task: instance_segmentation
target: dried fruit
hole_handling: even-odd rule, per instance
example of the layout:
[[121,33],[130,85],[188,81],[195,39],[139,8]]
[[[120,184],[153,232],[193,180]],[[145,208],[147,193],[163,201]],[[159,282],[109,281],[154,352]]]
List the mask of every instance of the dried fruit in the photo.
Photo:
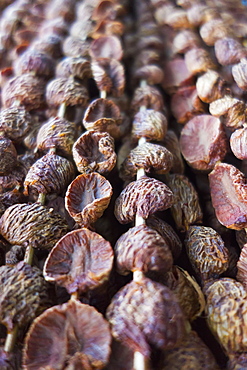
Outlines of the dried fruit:
[[208,71],[198,78],[196,84],[196,89],[199,97],[202,101],[206,103],[210,103],[215,102],[213,101],[223,98],[225,95],[229,94],[229,88],[227,88],[227,82],[221,77],[220,76],[218,72],[212,70],[208,70]]
[[134,113],[138,112],[141,106],[145,106],[147,110],[148,109],[152,109],[157,111],[161,111],[164,109],[164,105],[163,98],[159,90],[156,88],[152,86],[146,85],[148,86],[137,88],[134,93],[134,96],[131,103],[131,107]]
[[51,78],[53,76],[55,68],[55,61],[48,55],[44,53],[34,50],[28,48],[14,63],[14,70],[16,75],[21,75],[25,73],[33,73],[37,76],[47,79]]
[[115,215],[119,222],[123,224],[128,223],[134,220],[136,214],[137,215],[146,219],[150,215],[154,213],[159,210],[164,210],[170,207],[173,203],[173,195],[171,190],[163,183],[153,178],[150,178],[146,176],[142,176],[138,181],[134,181],[127,185],[116,200],[115,205]]
[[86,58],[80,57],[67,57],[62,60],[56,67],[56,77],[67,78],[71,77],[78,78],[82,80],[85,78],[90,78],[92,74],[90,63]]
[[158,111],[151,109],[145,109],[145,110],[137,112],[134,117],[132,125],[132,130],[131,135],[134,140],[138,140],[142,137],[145,137],[147,141],[161,141],[165,137],[167,130],[167,119],[164,114]]
[[92,58],[106,58],[120,60],[122,59],[123,53],[122,47],[119,38],[115,36],[103,36],[93,41],[90,46],[89,53]]
[[218,61],[221,65],[230,65],[235,64],[239,62],[241,58],[243,58],[245,53],[244,49],[241,43],[235,39],[228,37],[224,37],[226,38],[221,38],[215,42],[214,48],[216,57]]
[[164,136],[163,142],[165,146],[173,155],[173,165],[171,169],[172,174],[173,173],[179,173],[183,174],[184,172],[184,164],[182,156],[178,139],[174,131],[170,130],[168,130],[165,137]]
[[232,75],[234,79],[237,84],[241,89],[246,90],[247,86],[247,60],[246,58],[242,58],[240,62],[232,67]]
[[243,127],[243,128],[237,130],[232,133],[230,139],[230,143],[231,149],[233,153],[237,158],[242,160],[247,159],[247,127]]
[[223,20],[219,18],[220,19],[212,19],[202,25],[200,29],[200,35],[204,42],[209,46],[213,46],[216,42],[217,40],[222,39],[229,36],[229,28]]
[[192,48],[199,47],[200,45],[200,40],[198,36],[195,32],[191,30],[185,29],[176,34],[173,41],[173,49],[174,53],[184,53],[186,52]]
[[78,57],[79,54],[82,57],[86,57],[89,55],[89,51],[90,43],[88,40],[84,40],[79,37],[69,36],[64,40],[63,45],[63,51],[64,55],[72,57]]
[[10,173],[17,164],[17,152],[15,147],[11,140],[5,137],[1,136],[0,137],[0,174],[1,176]]
[[91,65],[93,76],[99,90],[101,91],[103,90],[116,96],[122,95],[124,91],[125,84],[125,80],[124,69],[121,63],[115,59],[105,58],[98,58],[92,60]]
[[2,109],[0,113],[0,131],[3,131],[6,136],[11,140],[15,142],[19,142],[30,132],[32,124],[32,117],[25,109],[21,107],[17,108],[18,107],[11,107],[13,108]]
[[211,58],[210,54],[205,49],[201,48],[195,48],[190,50],[185,53],[185,62],[187,67],[191,74],[195,75],[199,73],[206,72],[211,69],[215,69],[216,65],[215,64]]
[[209,105],[209,110],[212,115],[217,117],[221,117],[222,122],[228,127],[234,129],[242,127],[246,120],[246,106],[244,102],[236,98],[229,96],[224,96],[223,98],[216,100]]
[[101,285],[108,279],[112,268],[113,260],[113,251],[109,242],[105,240],[102,236],[94,232],[84,228],[84,229],[75,230],[67,234],[62,238],[58,242],[51,251],[45,263],[44,270],[44,276],[47,281],[53,281],[62,286],[65,287],[70,294],[77,292],[84,293]]
[[152,64],[148,64],[150,65],[147,65],[140,67],[134,71],[134,77],[140,81],[142,80],[146,80],[149,85],[153,85],[158,84],[162,82],[164,77],[164,74],[162,69],[156,65]]
[[189,85],[193,84],[194,78],[193,74],[191,73],[187,67],[184,59],[180,58],[176,58],[172,60],[165,63],[164,68],[164,79],[162,85],[166,92],[170,94],[177,90],[177,88],[182,86]]

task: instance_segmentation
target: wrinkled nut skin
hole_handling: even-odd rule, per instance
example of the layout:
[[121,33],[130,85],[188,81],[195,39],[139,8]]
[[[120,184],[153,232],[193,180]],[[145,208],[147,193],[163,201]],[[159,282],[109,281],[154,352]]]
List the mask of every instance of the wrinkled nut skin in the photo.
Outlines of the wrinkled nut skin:
[[0,113],[0,131],[4,131],[4,134],[11,140],[15,142],[19,142],[28,134],[31,129],[32,123],[32,118],[30,114],[23,108],[11,107],[13,108],[2,109]]
[[72,76],[76,78],[78,78],[82,80],[85,78],[89,78],[93,75],[92,74],[90,63],[87,59],[80,57],[67,57],[62,60],[56,67],[56,77],[67,78],[71,77]]
[[151,271],[165,272],[171,269],[173,261],[169,247],[159,233],[153,229],[145,225],[140,225],[132,228],[122,235],[120,237],[115,245],[114,250],[116,261],[116,265],[117,269],[120,274],[126,275],[131,271],[140,271],[144,273]]
[[216,165],[213,171],[209,175],[210,190],[212,202],[218,221],[226,227],[237,230],[247,227],[247,189],[246,178],[242,172],[232,165],[224,163],[221,163]]
[[212,70],[208,70],[208,71],[198,78],[196,83],[196,87],[198,95],[201,100],[206,103],[211,103],[216,100],[223,98],[225,95],[229,94],[229,89],[227,86],[227,82],[223,79],[220,76],[218,72]]
[[101,58],[106,58],[120,60],[122,59],[123,53],[122,46],[120,40],[117,36],[104,36],[100,37],[92,42],[90,46],[89,53],[92,58],[92,59]]
[[14,70],[16,75],[21,75],[25,73],[33,73],[37,76],[47,79],[51,78],[54,74],[55,68],[55,61],[48,55],[44,53],[39,52],[35,50],[31,50],[27,49],[15,62],[14,65]]
[[222,278],[205,286],[206,302],[207,300],[206,308],[207,322],[212,332],[223,347],[226,352],[229,356],[234,353],[246,352],[247,332],[245,322],[246,322],[247,304],[247,293],[241,283],[229,278]]
[[195,271],[200,277],[201,279],[206,280],[212,278],[217,278],[221,274],[226,271],[229,265],[229,256],[227,248],[224,245],[224,243],[220,235],[213,229],[209,227],[199,226],[191,226],[186,234],[185,244],[187,253],[191,263]]
[[146,85],[148,86],[137,88],[134,93],[134,96],[131,103],[131,108],[134,114],[138,112],[141,106],[145,106],[147,110],[148,109],[152,109],[156,111],[163,111],[164,107],[163,97],[162,96],[160,92],[156,87],[150,86]]
[[49,303],[48,292],[48,285],[43,278],[42,273],[37,267],[33,267],[21,261],[13,267],[4,265],[0,267],[0,280],[1,284],[0,293],[0,320],[7,328],[10,333],[17,323],[20,328],[28,324],[37,316],[38,316]]
[[242,59],[239,63],[234,65],[232,68],[232,75],[234,79],[237,84],[241,89],[246,90],[247,88],[247,59]]
[[213,46],[216,42],[216,41],[224,38],[228,36],[229,36],[229,29],[226,24],[222,19],[212,19],[207,22],[204,23],[200,28],[200,35],[204,42],[209,46]]
[[25,198],[22,192],[22,191],[16,189],[15,187],[13,190],[11,190],[3,192],[0,193],[0,218],[7,208],[17,203],[21,203],[25,201]]
[[74,144],[72,149],[73,157],[77,167],[78,171],[82,173],[86,173],[97,172],[103,175],[105,175],[111,171],[114,167],[117,160],[117,156],[115,152],[114,140],[107,132],[87,131],[78,138]]
[[206,72],[211,69],[215,69],[216,67],[215,63],[212,60],[209,53],[204,49],[200,48],[194,48],[185,53],[185,62],[188,69],[193,75],[195,75],[199,73]]
[[103,317],[94,307],[81,303],[75,299],[61,305],[52,307],[39,316],[32,324],[25,339],[23,358],[23,367],[25,370],[44,369],[103,369],[106,365],[109,359],[110,354],[111,336],[108,322]]
[[173,44],[172,45],[174,54],[175,53],[184,53],[192,48],[199,47],[200,45],[200,40],[198,36],[194,31],[190,30],[183,30],[176,34],[176,35],[173,40]]
[[75,230],[62,237],[54,247],[46,260],[44,267],[44,276],[46,280],[56,282],[57,284],[66,288],[69,294],[76,292],[84,293],[101,285],[109,278],[113,263],[113,251],[110,243],[98,234],[85,228],[83,229]]
[[116,200],[115,205],[115,216],[120,223],[125,224],[130,222],[134,220],[135,216],[137,215],[145,219],[150,215],[158,211],[164,210],[171,207],[174,200],[172,191],[163,183],[153,178],[150,178],[146,176],[142,176],[139,180],[132,182],[125,187]]
[[[246,290],[247,287],[247,281],[246,262],[247,254],[246,250],[247,248],[247,244],[245,243],[242,248],[237,265],[237,280],[241,282]],[[245,235],[246,237],[246,232]],[[245,233],[245,230],[244,231]]]
[[200,205],[198,195],[195,189],[187,177],[182,175],[174,174],[169,176],[168,184],[172,191],[174,195],[174,202],[171,208],[171,212],[177,227],[181,231],[186,231],[190,225],[198,223],[202,223],[203,215]]
[[63,118],[57,117],[52,117],[49,121],[43,124],[40,128],[38,132],[36,141],[37,149],[41,151],[41,152],[45,152],[52,148],[56,148],[56,152],[66,157],[71,156],[72,152],[72,148],[75,140],[76,132],[76,128],[74,124],[70,122]]
[[131,136],[134,141],[138,140],[142,137],[145,137],[147,141],[162,141],[166,134],[168,124],[165,115],[158,111],[151,109],[147,109],[144,111],[140,111],[135,114],[132,125],[132,129]]
[[244,57],[245,52],[243,47],[240,42],[235,39],[229,37],[225,37],[216,41],[214,47],[216,57],[218,61],[221,65],[230,65],[237,64],[240,60],[240,59]]
[[87,57],[89,56],[89,52],[90,42],[86,40],[81,39],[80,37],[68,36],[64,41],[62,47],[64,55],[70,57],[78,57],[79,54],[82,57]]
[[227,138],[222,124],[219,118],[204,114],[206,115],[200,115],[193,118],[182,128],[180,139],[180,147],[184,158],[191,167],[198,170],[209,170],[214,168],[216,162],[223,160],[227,152]]
[[138,169],[143,168],[146,173],[155,172],[160,174],[164,174],[170,171],[173,163],[173,155],[164,147],[160,145],[149,143],[144,143],[131,150],[130,154],[127,157],[122,164],[120,170],[120,177],[124,180],[133,180],[135,177]]
[[0,137],[0,174],[1,176],[10,173],[17,164],[17,152],[15,147],[11,140],[5,137]]
[[233,97],[229,96],[224,96],[223,98],[216,100],[209,105],[209,111],[212,115],[216,117],[220,117],[225,126],[229,127],[230,129],[234,129],[241,128],[246,121],[246,107],[245,102]]
[[5,211],[0,220],[0,233],[9,243],[26,246],[31,245],[35,248],[46,249],[51,249],[62,236],[68,232],[68,226],[66,222],[58,213],[54,212],[52,208],[49,209],[36,203],[32,204],[27,204],[16,204],[10,207]]
[[93,173],[79,175],[76,179],[72,181],[67,190],[65,198],[65,206],[71,217],[82,227],[88,227],[94,223],[97,219],[101,217],[104,211],[108,207],[113,191],[110,182],[102,176],[95,172],[91,172]]
[[44,35],[41,37],[36,38],[38,39],[33,40],[31,45],[29,46],[32,48],[36,50],[49,55],[53,58],[56,59],[60,59],[58,58],[62,57],[62,53],[61,46],[63,39],[61,36],[53,34]]
[[85,106],[88,101],[88,90],[72,77],[68,78],[57,78],[48,83],[46,90],[46,100],[48,105],[57,107],[64,103],[68,106],[75,106],[73,105]]
[[67,187],[74,178],[75,173],[73,164],[65,158],[59,156],[54,153],[48,153],[39,159],[32,165],[27,174],[24,183],[24,195],[28,195],[33,194],[37,195],[40,194],[53,194],[51,193],[59,194],[63,193]]
[[150,345],[163,349],[171,349],[178,345],[183,339],[185,332],[185,322],[184,317],[175,297],[171,291],[166,287],[147,278],[144,278],[137,282],[133,281],[124,286],[113,298],[107,310],[107,317],[111,325],[112,335],[128,347],[143,354],[146,358],[150,356],[151,350]]
[[30,74],[24,74],[19,76],[14,77],[7,82],[4,86],[2,90],[2,98],[3,106],[7,108],[11,107],[18,102],[25,107],[28,111],[45,107],[45,82],[40,78],[34,76]]
[[134,71],[134,77],[140,81],[142,80],[146,80],[148,84],[153,85],[159,84],[163,81],[164,75],[164,73],[162,69],[156,65],[146,65],[139,68]]
[[231,134],[230,141],[230,146],[233,153],[238,159],[243,160],[247,159],[247,127],[245,127],[235,131]]

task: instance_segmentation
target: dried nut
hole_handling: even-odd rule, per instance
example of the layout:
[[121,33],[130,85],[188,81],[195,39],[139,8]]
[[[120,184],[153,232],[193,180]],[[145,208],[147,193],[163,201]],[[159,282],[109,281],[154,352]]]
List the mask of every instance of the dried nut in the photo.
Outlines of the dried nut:
[[132,126],[132,130],[131,135],[134,140],[138,140],[142,137],[145,137],[147,141],[161,141],[165,137],[167,130],[167,118],[163,114],[158,111],[150,109],[145,109],[147,110],[140,111],[135,114]]
[[141,225],[130,228],[126,233],[121,235],[114,247],[116,262],[116,266],[119,273],[126,276],[131,271],[140,271],[144,273],[151,271],[157,271],[161,273],[169,271],[172,266],[173,260],[169,247],[159,233],[153,229],[145,225]]
[[25,73],[33,73],[37,76],[47,79],[51,78],[53,76],[55,68],[55,61],[48,55],[44,53],[39,52],[35,50],[31,50],[27,49],[14,63],[14,70],[16,75],[21,75]]
[[243,127],[243,128],[237,130],[232,133],[230,139],[230,143],[231,149],[233,153],[238,159],[242,160],[247,159],[247,127]]
[[214,9],[204,4],[198,3],[197,3],[193,5],[188,9],[187,10],[187,16],[189,21],[191,25],[197,27],[206,22],[210,19],[213,18],[215,18],[214,13],[218,11],[214,8]]
[[104,177],[94,171],[93,173],[89,174],[83,174],[78,176],[70,185],[67,190],[65,200],[65,204],[66,208],[70,215],[80,226],[84,227],[88,227],[101,217],[104,211],[108,207],[112,194],[112,188],[109,182]]
[[172,60],[165,63],[164,68],[164,79],[162,85],[162,86],[168,94],[170,94],[174,93],[177,89],[179,87],[193,84],[194,77],[187,67],[184,59],[180,58],[176,58]]
[[173,162],[173,155],[164,147],[160,145],[156,144],[148,143],[144,143],[131,150],[130,154],[127,157],[124,161],[121,166],[119,176],[124,180],[133,180],[135,177],[138,169],[143,168],[147,173],[151,172],[155,172],[161,174],[169,172],[172,166]]
[[23,186],[23,182],[25,178],[26,174],[26,170],[23,165],[17,162],[17,164],[12,170],[10,173],[2,176],[0,176],[0,193],[4,193],[7,191],[13,190],[15,188],[19,188]]
[[171,370],[169,369],[178,370],[194,369],[215,370],[220,370],[213,355],[209,348],[208,348],[195,331],[191,331],[186,337],[179,347],[169,351],[165,351],[165,357],[160,368],[162,370]]
[[217,40],[214,46],[216,58],[221,65],[230,65],[235,64],[239,62],[241,58],[243,58],[245,53],[243,47],[241,43],[235,39],[227,37]]
[[158,211],[164,210],[170,207],[173,203],[173,195],[170,189],[163,183],[153,178],[150,178],[146,176],[142,176],[138,181],[134,181],[127,185],[116,200],[115,207],[115,215],[119,222],[123,224],[128,223],[134,220],[135,216],[137,215],[146,219],[152,214]]
[[237,64],[232,67],[232,75],[234,79],[237,84],[241,89],[246,90],[247,88],[247,59],[243,59],[245,58],[241,59],[240,63]]
[[100,313],[94,307],[84,304],[76,300],[72,300],[62,305],[54,306],[47,310],[34,321],[29,330],[25,339],[23,358],[23,368],[27,370],[42,368],[51,368],[55,369],[69,368],[73,369],[77,368],[92,369],[103,369],[107,363],[110,355],[111,333],[110,335],[109,325]]
[[243,127],[242,126],[246,120],[246,106],[244,102],[238,99],[234,98],[230,96],[226,96],[222,98],[215,101],[210,104],[209,109],[210,113],[214,116],[223,118],[223,123],[228,127],[234,129]]
[[92,30],[89,35],[92,39],[97,39],[103,36],[110,36],[114,35],[119,37],[120,36],[124,33],[124,26],[122,22],[111,20],[110,20],[103,19],[98,22],[97,22],[95,26]]
[[163,98],[159,90],[152,86],[148,86],[148,85],[145,87],[140,87],[135,90],[133,99],[132,100],[131,107],[134,113],[138,112],[141,106],[145,106],[147,110],[148,109],[152,109],[156,111],[161,111],[164,109],[164,105]]
[[106,1],[102,1],[94,7],[92,15],[92,19],[97,22],[103,19],[109,20],[113,20],[120,16],[124,11],[123,5],[113,2],[115,1],[110,1],[104,2]]
[[174,53],[180,53],[182,54],[186,52],[192,48],[195,48],[200,46],[200,40],[198,36],[194,31],[190,30],[182,30],[174,37],[173,44],[173,49]]
[[219,118],[214,117],[210,115],[200,115],[193,118],[182,128],[180,139],[180,143],[181,151],[185,159],[191,167],[200,170],[208,170],[213,169],[216,163],[224,158],[227,152],[227,138],[222,124]]
[[0,233],[9,243],[26,246],[30,245],[35,248],[47,249],[51,249],[62,236],[68,232],[68,226],[65,220],[51,208],[50,209],[37,203],[31,204],[27,204],[16,204],[8,208],[0,219]]
[[147,65],[140,67],[134,71],[134,77],[138,79],[139,80],[146,80],[149,85],[152,85],[159,84],[163,81],[164,75],[163,70],[159,67],[158,66],[153,64],[154,65],[148,64],[150,65]]
[[42,273],[37,267],[32,267],[22,261],[13,267],[4,265],[0,267],[0,280],[1,284],[0,293],[0,322],[6,326],[9,333],[17,323],[19,327],[27,326],[34,318],[40,314],[49,303],[48,292],[48,285],[43,278]]
[[22,192],[16,188],[12,189],[14,190],[11,190],[0,193],[0,218],[7,208],[17,203],[25,202],[24,201],[25,197],[24,197]]
[[113,260],[113,251],[110,243],[97,233],[84,228],[84,229],[75,230],[67,234],[62,238],[58,242],[51,251],[44,265],[44,276],[46,280],[56,282],[57,284],[66,288],[69,294],[76,292],[84,293],[101,285],[108,279],[112,268]]
[[99,98],[92,101],[89,105],[84,114],[83,123],[84,127],[88,130],[93,130],[101,132],[107,132],[115,138],[116,133],[114,136],[114,131],[116,131],[117,126],[119,126],[122,121],[120,109],[118,107],[113,101],[108,99]]
[[[241,282],[243,285],[246,290],[247,284],[247,280],[246,263],[246,259],[247,255],[246,250],[247,246],[246,241],[245,239],[245,244],[243,245],[239,259],[237,263],[237,280]],[[246,238],[246,233],[244,229],[245,236]]]
[[38,122],[34,122],[34,124],[33,124],[30,132],[26,136],[23,140],[23,143],[27,149],[31,150],[35,150],[36,146],[36,141],[38,132],[40,128],[40,123]]
[[69,22],[72,22],[76,14],[75,13],[74,2],[70,0],[56,0],[55,2],[49,3],[45,9],[45,15],[46,19],[53,19],[57,17],[60,17]]
[[212,19],[202,25],[199,32],[201,37],[205,43],[209,46],[213,46],[216,42],[217,40],[222,39],[228,36],[229,36],[229,26],[227,26],[225,22],[221,19]]
[[0,174],[1,176],[10,173],[17,164],[17,152],[15,147],[11,140],[5,137],[1,136],[0,137]]
[[32,41],[32,44],[29,46],[31,51],[31,49],[33,49],[42,53],[49,54],[52,58],[57,59],[61,58],[63,54],[62,53],[61,46],[63,38],[61,36],[53,34],[43,35],[43,37],[39,37]]
[[176,93],[172,95],[171,102],[171,110],[173,115],[178,123],[184,124],[194,116],[200,114],[204,113],[206,109],[205,105],[203,104],[198,95],[197,90],[194,86],[185,86],[187,87],[182,87],[178,89]]
[[166,5],[162,6],[158,7],[158,8],[155,13],[155,18],[158,24],[160,25],[164,25],[166,24],[171,27],[175,29],[184,28],[190,28],[191,26],[188,20],[186,11],[182,9],[176,8],[174,6]]
[[152,35],[142,36],[138,39],[137,40],[135,47],[139,52],[139,50],[141,51],[147,49],[153,49],[157,51],[162,51],[164,46],[163,40],[162,40],[161,36],[157,35]]
[[205,49],[199,48],[193,48],[185,53],[185,62],[187,67],[191,74],[196,75],[203,72],[206,72],[211,69],[215,69],[216,67],[215,63],[212,60],[210,55]]
[[224,97],[225,95],[229,94],[229,88],[227,88],[227,82],[222,78],[220,76],[217,71],[209,70],[208,71],[198,78],[196,84],[197,93],[199,97],[202,101],[206,103],[210,103],[214,102],[214,101]]
[[69,57],[78,57],[79,54],[80,56],[81,57],[88,57],[89,53],[90,42],[86,40],[84,40],[79,37],[68,36],[64,41],[63,44],[63,54]]
[[121,43],[118,37],[114,36],[103,36],[93,41],[90,46],[89,53],[92,58],[106,58],[120,60],[122,59],[123,53]]
[[172,174],[173,173],[178,173],[183,174],[184,172],[184,164],[180,149],[180,147],[178,139],[176,135],[173,130],[168,130],[165,137],[164,136],[163,142],[165,146],[173,155],[173,165],[171,169]]
[[147,278],[143,278],[137,282],[133,281],[124,286],[114,297],[110,305],[107,310],[107,317],[112,327],[112,335],[130,348],[143,354],[146,358],[149,357],[151,350],[150,345],[163,349],[171,349],[178,345],[183,339],[185,332],[185,321],[181,310],[173,293],[166,287]]
[[67,57],[62,60],[56,67],[56,77],[67,78],[71,76],[75,78],[78,78],[82,80],[85,78],[90,78],[92,74],[90,63],[88,60],[82,57]]
[[25,106],[26,110],[30,111],[30,110],[42,108],[45,106],[45,100],[44,96],[45,88],[45,81],[42,79],[34,76],[30,74],[22,74],[24,75],[14,77],[7,82],[4,86],[2,90],[2,99],[4,107],[9,108],[13,106],[17,100],[20,104]]
[[220,223],[226,227],[238,230],[247,227],[247,191],[246,178],[242,172],[232,165],[224,163],[221,163],[216,165],[213,171],[209,175],[212,202],[217,217]]
[[15,265],[21,261],[23,261],[25,254],[25,248],[21,246],[17,245],[11,246],[11,249],[6,253],[5,258],[6,261],[5,264],[13,267]]
[[209,227],[201,226],[191,226],[187,232],[185,241],[186,249],[188,255],[191,263],[195,271],[200,277],[203,280],[214,279],[227,270],[229,263],[229,257],[227,248],[224,245],[224,243],[220,235],[213,229]]
[[65,158],[61,157],[54,153],[48,153],[35,162],[31,167],[28,172],[24,182],[24,195],[36,194],[34,195],[43,194],[58,194],[63,193],[74,177],[75,173],[73,164]]
[[49,121],[42,125],[39,130],[37,136],[36,145],[37,143],[37,149],[43,152],[47,151],[52,148],[56,148],[57,153],[66,156],[70,156],[72,151],[72,146],[73,146],[76,134],[76,128],[74,124],[70,122],[63,118],[57,117],[52,117]]
[[18,108],[14,107],[12,108],[2,109],[0,112],[0,131],[3,131],[5,136],[14,141],[14,142],[18,142],[22,140],[28,133],[31,129],[32,122],[32,118],[30,114],[22,107]]
[[159,62],[160,58],[160,53],[157,51],[153,49],[144,50],[146,49],[142,50],[135,57],[135,66],[136,68],[144,66],[150,64],[156,64]]
[[[88,18],[83,19],[83,23],[80,19],[74,22],[73,23],[70,28],[70,35],[75,38],[80,38],[84,41],[87,39],[89,34],[93,31],[94,25],[92,19]],[[77,56],[80,55],[79,53]]]
[[84,106],[88,103],[88,90],[72,77],[70,78],[58,78],[53,80],[47,85],[46,92],[46,99],[49,106],[53,106],[57,107],[64,103],[68,106],[70,105],[73,106],[75,105]]
[[203,215],[200,207],[198,194],[193,186],[186,176],[175,174],[169,176],[168,184],[172,191],[174,195],[174,202],[171,208],[171,212],[174,219],[177,227],[181,231],[187,231],[190,225],[202,222]]
[[124,90],[125,84],[125,78],[123,65],[118,61],[114,59],[106,58],[98,58],[92,60],[91,65],[93,76],[99,90],[101,91],[103,90],[116,96],[122,95]]
[[246,352],[247,346],[246,348],[247,335],[245,322],[246,320],[247,293],[241,283],[229,278],[223,278],[212,282],[205,287],[205,291],[207,303],[206,308],[207,322],[212,332],[223,347],[227,354],[230,355],[234,353]]

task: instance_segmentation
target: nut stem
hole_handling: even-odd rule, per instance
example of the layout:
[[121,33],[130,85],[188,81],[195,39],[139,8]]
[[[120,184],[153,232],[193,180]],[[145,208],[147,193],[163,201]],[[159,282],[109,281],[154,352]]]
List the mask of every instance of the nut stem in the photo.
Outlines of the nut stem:
[[24,258],[24,262],[30,265],[32,265],[33,257],[34,253],[34,249],[30,244],[26,249],[25,255]]
[[11,332],[7,334],[6,341],[5,339],[4,351],[9,353],[13,351],[17,336],[18,330],[18,325],[16,324]]
[[148,359],[146,359],[140,352],[136,352],[134,353],[133,364],[133,370],[148,370],[149,368],[149,363]]
[[101,90],[100,93],[100,98],[105,99],[106,99],[107,95],[107,92],[105,90]]
[[59,108],[58,111],[58,117],[63,118],[64,118],[66,110],[66,104],[64,103],[62,103]]

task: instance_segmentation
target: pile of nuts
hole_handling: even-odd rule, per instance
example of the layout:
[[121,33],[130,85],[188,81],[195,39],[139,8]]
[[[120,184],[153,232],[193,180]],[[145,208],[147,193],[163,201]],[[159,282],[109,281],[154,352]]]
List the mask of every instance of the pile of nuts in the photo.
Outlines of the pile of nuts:
[[0,251],[0,369],[33,369],[186,370],[247,369],[247,148],[247,112],[246,101],[247,79],[247,8],[239,1],[227,0],[46,0],[2,0],[0,6]]

